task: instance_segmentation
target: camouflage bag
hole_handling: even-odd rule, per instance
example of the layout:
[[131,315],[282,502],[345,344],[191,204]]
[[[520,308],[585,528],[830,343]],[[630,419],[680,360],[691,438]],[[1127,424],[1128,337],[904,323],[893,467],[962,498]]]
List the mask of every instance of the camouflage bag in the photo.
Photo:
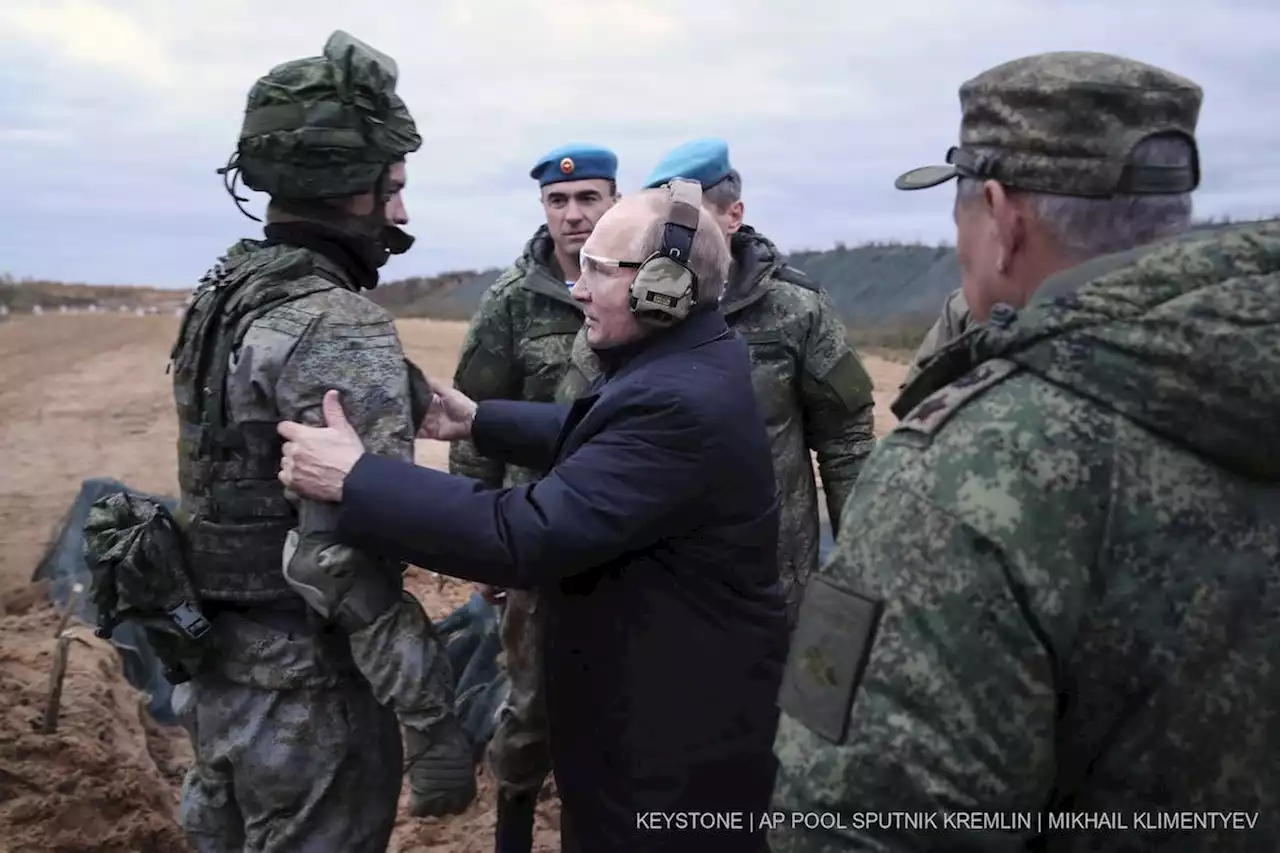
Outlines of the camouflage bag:
[[166,507],[150,499],[118,491],[92,503],[85,526],[84,557],[93,579],[91,595],[98,613],[97,636],[110,639],[116,625],[129,620],[141,627],[164,668],[164,677],[173,684],[182,684],[198,672],[211,650],[210,625],[201,612],[189,570],[185,539],[180,525]]

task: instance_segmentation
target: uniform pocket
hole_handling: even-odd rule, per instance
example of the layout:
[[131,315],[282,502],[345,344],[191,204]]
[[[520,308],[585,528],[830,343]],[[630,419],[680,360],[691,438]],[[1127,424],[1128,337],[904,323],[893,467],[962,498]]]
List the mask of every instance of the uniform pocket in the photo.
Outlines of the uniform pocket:
[[340,663],[332,650],[338,638],[320,634],[318,629],[301,627],[305,617],[298,615],[299,628],[294,630],[269,625],[237,613],[223,613],[215,622],[218,668],[227,679],[238,684],[269,690],[333,687],[343,680]]
[[574,339],[581,324],[580,320],[559,320],[537,324],[530,328],[520,344],[520,357],[524,378],[521,397],[526,400],[550,402],[554,400],[557,389],[567,370],[570,360]]

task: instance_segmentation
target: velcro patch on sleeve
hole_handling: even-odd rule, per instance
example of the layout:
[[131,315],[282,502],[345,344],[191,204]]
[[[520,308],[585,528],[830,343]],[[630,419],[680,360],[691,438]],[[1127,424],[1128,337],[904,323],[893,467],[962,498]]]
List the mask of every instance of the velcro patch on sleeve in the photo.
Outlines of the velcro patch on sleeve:
[[953,415],[971,400],[1003,381],[1019,369],[1019,365],[1011,361],[999,359],[985,362],[923,400],[898,423],[895,431],[907,431],[931,436]]
[[824,576],[813,575],[806,587],[790,649],[779,700],[781,709],[821,737],[833,743],[843,743],[854,699],[872,650],[883,611],[882,601],[837,587]]
[[855,412],[874,401],[873,395],[874,383],[861,361],[852,350],[847,350],[826,374],[822,381],[840,401],[847,412]]
[[456,386],[466,394],[476,400],[508,396],[513,370],[508,360],[479,345],[459,367]]

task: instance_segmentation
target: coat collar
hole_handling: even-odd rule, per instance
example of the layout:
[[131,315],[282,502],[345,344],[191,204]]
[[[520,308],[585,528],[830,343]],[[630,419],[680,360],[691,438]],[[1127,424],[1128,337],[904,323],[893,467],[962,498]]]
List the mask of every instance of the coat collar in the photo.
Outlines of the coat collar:
[[731,334],[723,314],[718,308],[709,308],[694,313],[683,321],[668,329],[664,329],[633,344],[611,350],[605,350],[598,353],[605,368],[605,381],[622,377],[664,356],[693,349]]
[[612,358],[601,359],[606,368],[595,380],[590,388],[570,405],[552,456],[559,461],[565,453],[576,448],[576,441],[570,441],[577,428],[602,396],[606,384],[641,369],[646,365],[667,355],[689,351],[710,342],[733,335],[719,309],[715,308],[697,312],[681,323],[627,347],[607,351]]

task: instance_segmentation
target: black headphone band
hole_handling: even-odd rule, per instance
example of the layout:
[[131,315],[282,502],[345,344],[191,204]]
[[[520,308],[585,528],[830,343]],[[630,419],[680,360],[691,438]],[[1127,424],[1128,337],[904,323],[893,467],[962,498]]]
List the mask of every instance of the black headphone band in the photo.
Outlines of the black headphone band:
[[[660,247],[638,265],[637,277],[632,283],[629,299],[631,310],[661,326],[682,319],[698,305],[698,276],[690,264],[693,246],[701,216],[701,186],[695,181],[675,179],[665,187],[670,195],[670,204],[662,230]],[[675,265],[683,272],[673,277],[669,265]],[[680,287],[680,293],[673,289],[673,285]]]
[[675,180],[668,186],[672,197],[671,208],[663,232],[660,253],[687,269],[693,278],[693,286],[691,294],[691,303],[697,305],[697,277],[690,266],[692,246],[697,231],[701,210],[701,186],[694,182]]

